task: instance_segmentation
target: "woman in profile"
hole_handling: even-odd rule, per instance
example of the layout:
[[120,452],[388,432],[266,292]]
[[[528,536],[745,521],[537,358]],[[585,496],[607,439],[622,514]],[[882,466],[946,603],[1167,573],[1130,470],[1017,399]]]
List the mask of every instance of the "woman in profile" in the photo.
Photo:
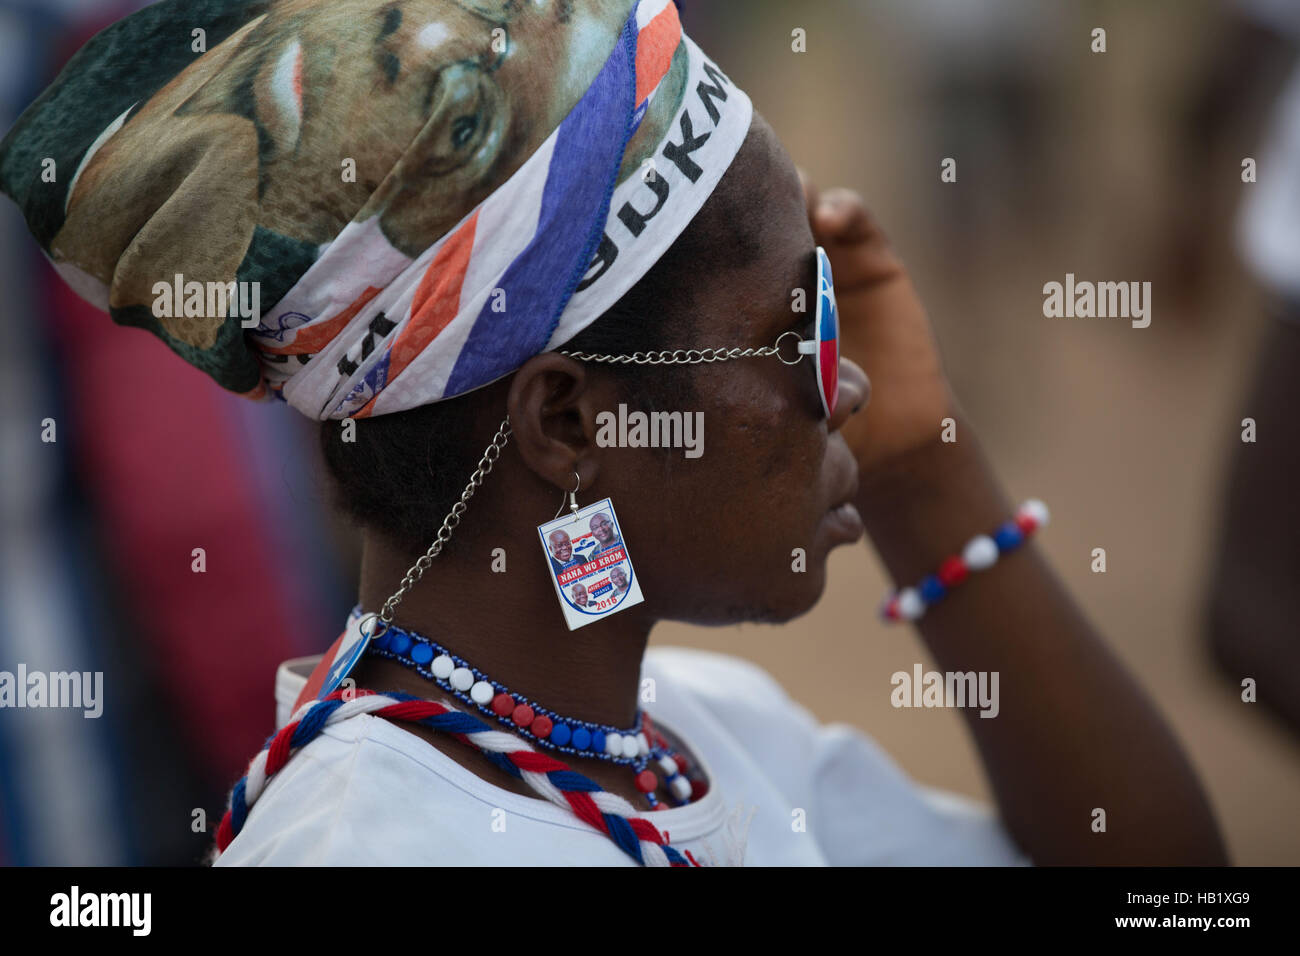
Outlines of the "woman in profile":
[[[946,383],[925,314],[902,266],[857,196],[809,186],[742,90],[685,35],[668,0],[240,2],[166,3],[140,11],[91,40],[0,146],[0,180],[63,275],[121,323],[146,327],[222,386],[255,398],[278,397],[316,422],[339,507],[360,526],[365,548],[357,606],[311,676],[285,671],[287,722],[234,788],[217,840],[219,865],[286,864],[1221,864],[1225,850],[1200,785],[1164,721],[1071,601],[1031,540],[1048,515],[1037,502],[1012,509]],[[999,672],[1006,695],[995,721],[966,714],[997,799],[997,813],[915,783],[861,731],[819,723],[768,674],[739,656],[646,646],[658,621],[783,623],[813,608],[824,588],[829,551],[858,544],[865,532],[902,590],[885,604],[886,617],[915,624],[942,669]],[[589,527],[601,551],[622,547],[641,595],[573,623],[559,589],[566,542],[538,536],[557,506],[601,504]],[[665,449],[601,447],[597,419],[617,406],[702,411],[710,453],[686,461]],[[264,310],[254,328],[226,315],[153,316],[149,290],[179,274],[198,282],[259,282]],[[198,25],[208,30],[206,53],[161,45]],[[42,183],[42,156],[78,170],[69,182]],[[956,420],[960,441],[939,441],[945,418]],[[1106,833],[1090,828],[1093,807],[1109,812]],[[729,808],[754,806],[746,831]]]

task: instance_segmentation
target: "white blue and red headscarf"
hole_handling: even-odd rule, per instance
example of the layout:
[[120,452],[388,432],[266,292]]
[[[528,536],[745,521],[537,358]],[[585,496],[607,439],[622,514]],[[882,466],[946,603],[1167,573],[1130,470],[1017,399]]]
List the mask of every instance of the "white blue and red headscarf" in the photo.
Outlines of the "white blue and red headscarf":
[[[684,34],[671,0],[165,0],[114,25],[89,42],[0,144],[0,186],[19,204],[42,247],[72,286],[123,324],[145,327],[224,387],[255,398],[277,395],[308,416],[323,420],[386,414],[461,395],[510,373],[530,357],[567,341],[598,318],[645,274],[697,213],[741,147],[753,116],[750,101]],[[235,304],[216,315],[201,289],[226,286],[235,300],[255,283],[260,314],[243,322]]]

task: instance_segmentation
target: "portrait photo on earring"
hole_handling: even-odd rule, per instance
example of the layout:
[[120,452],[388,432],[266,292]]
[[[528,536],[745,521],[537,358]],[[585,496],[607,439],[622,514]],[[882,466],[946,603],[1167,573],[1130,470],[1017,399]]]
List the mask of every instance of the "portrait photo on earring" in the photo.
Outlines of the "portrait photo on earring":
[[569,628],[576,629],[617,611],[641,603],[644,599],[622,536],[621,529],[611,501],[607,498],[539,526],[538,532],[546,557],[548,570]]

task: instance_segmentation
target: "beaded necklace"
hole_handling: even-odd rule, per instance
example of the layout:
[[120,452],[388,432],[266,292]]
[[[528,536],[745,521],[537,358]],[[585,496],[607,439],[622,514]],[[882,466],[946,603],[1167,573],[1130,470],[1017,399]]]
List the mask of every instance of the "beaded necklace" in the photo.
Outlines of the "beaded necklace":
[[701,777],[688,778],[689,760],[675,750],[653,724],[649,714],[639,708],[632,728],[623,728],[565,717],[511,690],[423,634],[392,624],[366,648],[365,656],[382,658],[397,662],[520,735],[549,750],[575,756],[592,758],[630,767],[637,787],[652,810],[666,809],[655,796],[661,778],[679,807],[703,796],[708,785]]
[[678,852],[647,819],[636,816],[630,804],[550,756],[536,752],[516,736],[497,731],[474,716],[440,703],[398,693],[382,694],[359,688],[352,690],[337,689],[322,698],[303,705],[286,725],[266,743],[232,790],[213,848],[214,858],[220,856],[242,830],[250,812],[272,779],[286,764],[292,755],[315,740],[326,728],[365,713],[395,722],[411,722],[448,734],[477,749],[505,771],[521,779],[552,803],[569,808],[577,817],[604,834],[637,863],[652,866],[701,866],[688,851]]

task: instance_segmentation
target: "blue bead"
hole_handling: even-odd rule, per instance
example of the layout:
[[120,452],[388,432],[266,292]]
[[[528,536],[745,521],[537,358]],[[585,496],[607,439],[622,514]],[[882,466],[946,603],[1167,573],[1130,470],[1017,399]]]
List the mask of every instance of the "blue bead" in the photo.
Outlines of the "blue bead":
[[585,728],[579,727],[574,730],[572,736],[572,743],[573,747],[580,750],[587,750],[592,740],[591,733]]
[[558,746],[564,746],[569,743],[571,736],[571,730],[566,724],[560,723],[555,723],[549,738],[552,743]]
[[927,576],[920,582],[919,591],[923,600],[927,605],[936,603],[944,597],[947,590],[936,575],[932,574]]
[[1015,549],[1024,541],[1024,535],[1014,521],[1008,521],[999,526],[993,538],[1000,552],[1007,552]]
[[592,735],[590,749],[598,753],[604,753],[606,748],[606,735],[604,731],[598,729]]
[[434,656],[432,648],[426,644],[420,643],[411,649],[410,657],[418,664],[424,665],[430,662]]
[[393,653],[400,655],[405,655],[410,648],[412,643],[411,639],[407,634],[397,633],[390,639],[389,648]]
[[373,643],[379,648],[384,650],[388,650],[393,633],[390,629],[385,629],[378,637],[373,639]]

